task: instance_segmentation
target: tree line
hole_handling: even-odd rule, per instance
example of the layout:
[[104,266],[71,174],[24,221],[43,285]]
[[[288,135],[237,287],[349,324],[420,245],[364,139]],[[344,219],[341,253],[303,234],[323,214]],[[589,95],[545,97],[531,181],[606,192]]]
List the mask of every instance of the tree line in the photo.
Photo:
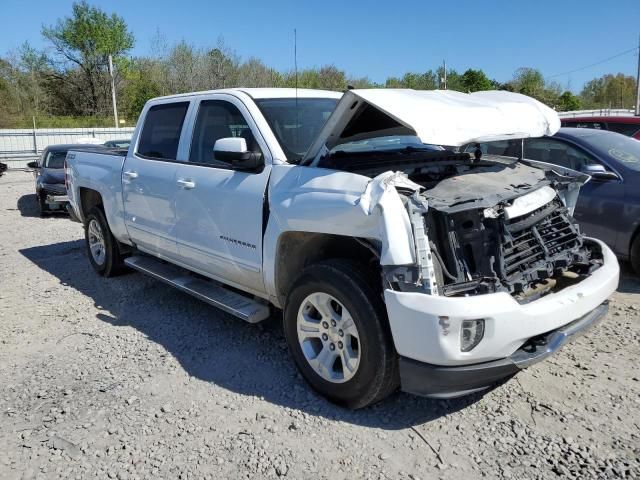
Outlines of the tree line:
[[[431,89],[443,88],[444,67],[418,72],[408,72],[400,77],[388,77],[384,83],[373,82],[367,77],[354,77],[333,65],[302,69],[296,75],[294,71],[278,71],[253,56],[243,60],[221,37],[212,47],[200,48],[184,41],[170,45],[159,32],[153,41],[150,56],[130,56],[136,39],[123,18],[114,13],[110,14],[82,0],[73,4],[71,15],[60,19],[53,25],[43,27],[41,34],[48,48],[39,51],[26,42],[18,50],[0,58],[0,128],[31,128],[34,116],[39,127],[90,126],[112,126],[111,82],[108,67],[109,55],[113,58],[116,90],[120,115],[130,125],[134,124],[146,100],[156,96],[237,86],[252,87],[293,87],[344,90],[350,86],[357,88],[398,88]],[[502,83],[490,78],[482,69],[468,69],[461,73],[453,69],[446,69],[446,88],[463,92],[496,89],[518,92],[531,96],[560,111],[588,108],[631,108],[635,100],[635,78],[620,73],[605,75],[587,82],[578,96],[565,89],[558,82],[546,80],[539,70],[529,67],[516,69],[511,80]]]

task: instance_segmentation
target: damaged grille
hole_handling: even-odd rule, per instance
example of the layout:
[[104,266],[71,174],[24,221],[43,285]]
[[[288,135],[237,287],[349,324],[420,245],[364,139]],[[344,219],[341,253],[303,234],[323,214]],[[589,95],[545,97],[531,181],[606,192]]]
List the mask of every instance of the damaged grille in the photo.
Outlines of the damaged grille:
[[587,273],[591,267],[590,253],[586,248],[578,226],[560,199],[556,198],[540,208],[514,218],[509,218],[501,207],[495,216],[487,216],[485,210],[473,209],[450,214],[430,209],[427,219],[429,231],[435,233],[431,248],[436,258],[437,278],[441,293],[446,296],[490,293],[504,290],[518,298],[524,295],[531,299],[530,292],[540,294],[540,285],[569,271]]
[[523,280],[527,281],[534,280],[551,275],[556,268],[563,268],[570,264],[573,258],[572,252],[582,246],[582,239],[576,225],[569,218],[566,210],[559,202],[555,201],[525,216],[510,220],[506,220],[504,224],[504,240],[502,244],[502,278],[508,281],[512,281],[517,277],[530,277]]

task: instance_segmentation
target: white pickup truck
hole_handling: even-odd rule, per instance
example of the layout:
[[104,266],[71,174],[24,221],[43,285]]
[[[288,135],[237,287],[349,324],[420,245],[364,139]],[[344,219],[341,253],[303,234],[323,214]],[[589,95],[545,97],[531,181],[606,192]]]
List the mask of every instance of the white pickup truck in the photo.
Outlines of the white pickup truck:
[[602,242],[583,236],[571,215],[580,187],[590,177],[571,170],[519,158],[455,152],[451,147],[475,142],[552,135],[561,125],[555,112],[531,98],[508,92],[459,93],[450,91],[350,90],[343,94],[325,91],[282,89],[228,89],[156,98],[145,105],[128,151],[69,152],[66,173],[71,214],[85,225],[88,258],[99,275],[112,276],[126,265],[175,286],[251,323],[269,318],[274,307],[283,310],[285,336],[296,365],[310,385],[332,401],[356,409],[373,403],[399,388],[423,396],[452,397],[483,389],[546,357],[606,314],[608,296],[617,288],[619,269],[615,256]]

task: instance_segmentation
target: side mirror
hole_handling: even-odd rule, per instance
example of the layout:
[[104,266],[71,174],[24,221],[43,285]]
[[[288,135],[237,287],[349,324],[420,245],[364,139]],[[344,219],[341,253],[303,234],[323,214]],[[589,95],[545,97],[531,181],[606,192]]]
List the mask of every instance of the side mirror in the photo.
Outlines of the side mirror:
[[219,138],[214,145],[214,157],[219,160],[230,162],[233,168],[239,170],[246,170],[248,171],[257,169],[263,165],[262,154],[258,152],[252,152],[248,151],[245,138],[240,137]]
[[37,161],[33,161],[28,163],[27,162],[27,167],[31,169],[38,169],[40,168]]
[[599,164],[589,164],[591,165],[586,165],[582,168],[582,172],[589,175],[595,179],[602,180],[618,180],[619,178],[617,174],[613,172],[606,170],[604,166]]

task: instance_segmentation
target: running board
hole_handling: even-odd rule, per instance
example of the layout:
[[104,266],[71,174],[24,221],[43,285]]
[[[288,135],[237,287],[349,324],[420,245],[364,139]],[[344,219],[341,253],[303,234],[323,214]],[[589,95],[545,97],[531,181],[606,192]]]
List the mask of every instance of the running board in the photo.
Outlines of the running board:
[[250,323],[256,323],[266,319],[270,316],[270,310],[268,306],[228,289],[214,281],[206,280],[193,276],[189,271],[165,262],[146,256],[137,255],[125,258],[124,263],[130,267],[168,284],[230,314],[240,318]]

